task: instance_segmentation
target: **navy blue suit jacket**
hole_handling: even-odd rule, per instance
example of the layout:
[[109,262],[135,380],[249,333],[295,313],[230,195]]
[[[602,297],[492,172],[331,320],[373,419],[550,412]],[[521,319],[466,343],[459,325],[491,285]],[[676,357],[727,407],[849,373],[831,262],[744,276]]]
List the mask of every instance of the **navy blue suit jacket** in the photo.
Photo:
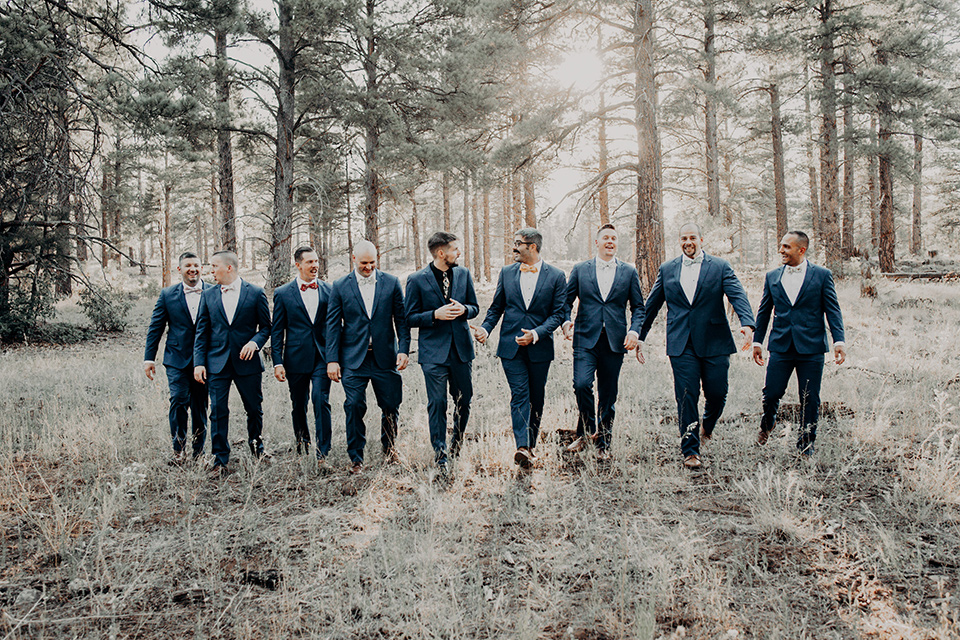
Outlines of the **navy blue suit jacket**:
[[[144,357],[144,361],[155,361],[160,341],[166,327],[168,328],[162,363],[167,367],[184,369],[193,367],[194,343],[196,326],[187,306],[182,282],[162,289],[153,311],[148,329]],[[212,286],[201,281],[204,291]]]
[[397,353],[409,354],[410,330],[405,317],[403,294],[398,278],[377,269],[375,273],[377,278],[372,317],[368,317],[358,285],[355,270],[333,283],[327,310],[326,359],[328,363],[337,362],[345,369],[356,369],[362,364],[372,339],[373,354],[378,367],[385,369],[396,369]]
[[437,320],[434,316],[434,311],[446,303],[439,285],[429,265],[407,277],[405,293],[405,307],[406,319],[409,326],[418,328],[418,359],[419,363],[442,364],[447,363],[452,343],[456,344],[456,352],[462,362],[468,362],[474,359],[473,339],[467,321],[480,313],[471,274],[466,268],[459,266],[454,267],[450,297],[467,307],[465,313],[451,321]]
[[757,325],[754,341],[762,344],[772,316],[768,346],[768,350],[774,352],[787,352],[791,346],[800,354],[815,354],[830,351],[824,319],[828,322],[833,342],[844,342],[843,321],[831,271],[808,262],[805,277],[795,303],[791,304],[780,280],[785,267],[776,268],[766,274],[763,292],[757,314]]
[[194,349],[194,366],[205,366],[209,373],[219,374],[229,362],[238,376],[248,375],[265,370],[260,354],[250,360],[241,360],[240,352],[245,344],[253,340],[261,350],[270,337],[271,324],[269,306],[265,292],[262,288],[242,280],[237,306],[232,323],[228,323],[221,296],[221,287],[213,286],[203,292],[199,308]]
[[667,304],[667,326],[666,347],[668,356],[678,356],[682,354],[688,342],[692,343],[695,354],[700,357],[710,357],[734,353],[736,348],[725,312],[723,299],[725,295],[736,312],[742,326],[755,327],[754,318],[749,301],[741,284],[727,261],[704,253],[693,303],[689,302],[680,283],[682,257],[678,257],[661,265],[654,285],[647,299],[646,313],[639,339],[644,340],[663,303]]
[[638,273],[632,265],[618,260],[614,280],[606,299],[602,299],[596,274],[596,260],[592,259],[578,264],[571,270],[566,289],[566,319],[569,320],[574,301],[579,298],[579,307],[574,330],[573,347],[593,348],[599,341],[601,330],[605,328],[610,348],[614,353],[626,353],[623,345],[627,332],[626,310],[629,303],[631,312],[629,329],[639,334],[644,320],[644,303]]
[[537,342],[527,347],[527,354],[532,362],[552,361],[554,357],[553,333],[565,319],[566,297],[566,279],[563,271],[544,262],[536,286],[529,308],[525,308],[520,283],[520,262],[502,268],[500,272],[494,297],[481,326],[490,334],[502,317],[497,357],[511,359],[516,357],[519,347],[514,338],[522,335],[521,329],[534,330],[539,334]]
[[272,360],[274,365],[283,365],[286,372],[301,374],[312,373],[319,361],[325,362],[324,350],[325,342],[327,308],[331,287],[328,283],[317,280],[319,302],[314,321],[311,321],[303,301],[297,280],[293,281],[275,289],[273,297],[274,304],[271,337]]

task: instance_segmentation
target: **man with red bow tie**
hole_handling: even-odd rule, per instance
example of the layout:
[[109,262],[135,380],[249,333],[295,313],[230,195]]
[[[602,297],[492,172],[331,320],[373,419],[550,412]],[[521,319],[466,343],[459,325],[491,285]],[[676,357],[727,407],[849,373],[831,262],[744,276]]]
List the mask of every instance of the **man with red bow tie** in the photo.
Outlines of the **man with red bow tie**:
[[239,275],[239,263],[236,253],[229,251],[217,251],[211,259],[212,273],[219,286],[209,288],[201,297],[194,350],[194,377],[199,382],[207,384],[211,400],[211,449],[215,458],[213,470],[215,475],[225,475],[230,451],[228,436],[229,394],[231,382],[236,386],[247,415],[248,444],[252,454],[259,459],[265,454],[262,439],[262,373],[265,367],[259,353],[270,337],[271,322],[268,302],[263,289],[241,279]]
[[324,355],[327,306],[331,285],[318,279],[319,269],[319,255],[311,246],[302,246],[293,253],[298,275],[293,281],[276,289],[273,296],[274,306],[271,339],[274,374],[278,381],[288,383],[292,406],[292,418],[297,454],[306,453],[312,448],[307,416],[308,399],[312,399],[316,433],[317,461],[321,470],[326,469],[325,460],[331,448],[331,410],[329,399],[331,381],[326,374],[326,363]]
[[193,379],[193,350],[196,324],[202,291],[212,287],[200,280],[201,262],[196,253],[186,252],[180,256],[178,270],[182,281],[162,290],[154,308],[147,335],[144,359],[144,369],[147,377],[152,381],[156,372],[156,357],[165,328],[167,332],[162,363],[166,372],[170,395],[169,422],[175,462],[183,462],[185,454],[188,415],[192,418],[192,452],[194,459],[202,455],[206,437],[208,396],[206,387]]

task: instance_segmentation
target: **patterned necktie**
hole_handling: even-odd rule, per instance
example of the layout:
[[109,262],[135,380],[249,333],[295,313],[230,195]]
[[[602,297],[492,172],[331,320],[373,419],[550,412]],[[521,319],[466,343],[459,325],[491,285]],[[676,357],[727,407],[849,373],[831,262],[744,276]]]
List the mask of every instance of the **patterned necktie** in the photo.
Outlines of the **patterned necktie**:
[[302,284],[300,285],[300,289],[301,291],[305,291],[309,289],[318,289],[318,285],[316,281],[314,281],[308,284]]
[[441,278],[443,285],[442,287],[443,291],[443,296],[445,300],[450,300],[450,289],[451,285],[449,277],[449,272],[443,274],[443,277]]
[[538,267],[534,265],[529,265],[521,263],[520,271],[524,273],[538,273]]

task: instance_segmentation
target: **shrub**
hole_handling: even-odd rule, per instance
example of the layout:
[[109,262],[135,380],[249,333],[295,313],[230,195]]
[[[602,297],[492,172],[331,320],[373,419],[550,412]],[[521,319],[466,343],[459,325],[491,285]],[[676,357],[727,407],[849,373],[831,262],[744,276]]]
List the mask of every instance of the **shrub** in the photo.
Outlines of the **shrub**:
[[99,289],[87,288],[79,293],[79,305],[97,330],[109,332],[119,332],[124,330],[127,325],[127,315],[134,302],[122,291],[105,287]]

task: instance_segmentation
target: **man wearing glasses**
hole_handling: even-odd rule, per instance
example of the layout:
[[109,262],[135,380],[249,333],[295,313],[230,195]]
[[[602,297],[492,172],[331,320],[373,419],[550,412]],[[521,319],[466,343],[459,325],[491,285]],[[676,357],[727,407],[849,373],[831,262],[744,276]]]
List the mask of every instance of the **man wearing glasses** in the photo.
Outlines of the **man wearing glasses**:
[[501,269],[494,298],[481,326],[473,328],[476,340],[483,344],[499,321],[503,319],[497,351],[511,392],[511,417],[517,450],[514,459],[521,468],[528,469],[533,466],[549,368],[554,356],[553,333],[564,320],[566,280],[564,271],[544,263],[540,256],[543,241],[542,234],[535,229],[527,228],[516,232],[513,252],[515,263]]

